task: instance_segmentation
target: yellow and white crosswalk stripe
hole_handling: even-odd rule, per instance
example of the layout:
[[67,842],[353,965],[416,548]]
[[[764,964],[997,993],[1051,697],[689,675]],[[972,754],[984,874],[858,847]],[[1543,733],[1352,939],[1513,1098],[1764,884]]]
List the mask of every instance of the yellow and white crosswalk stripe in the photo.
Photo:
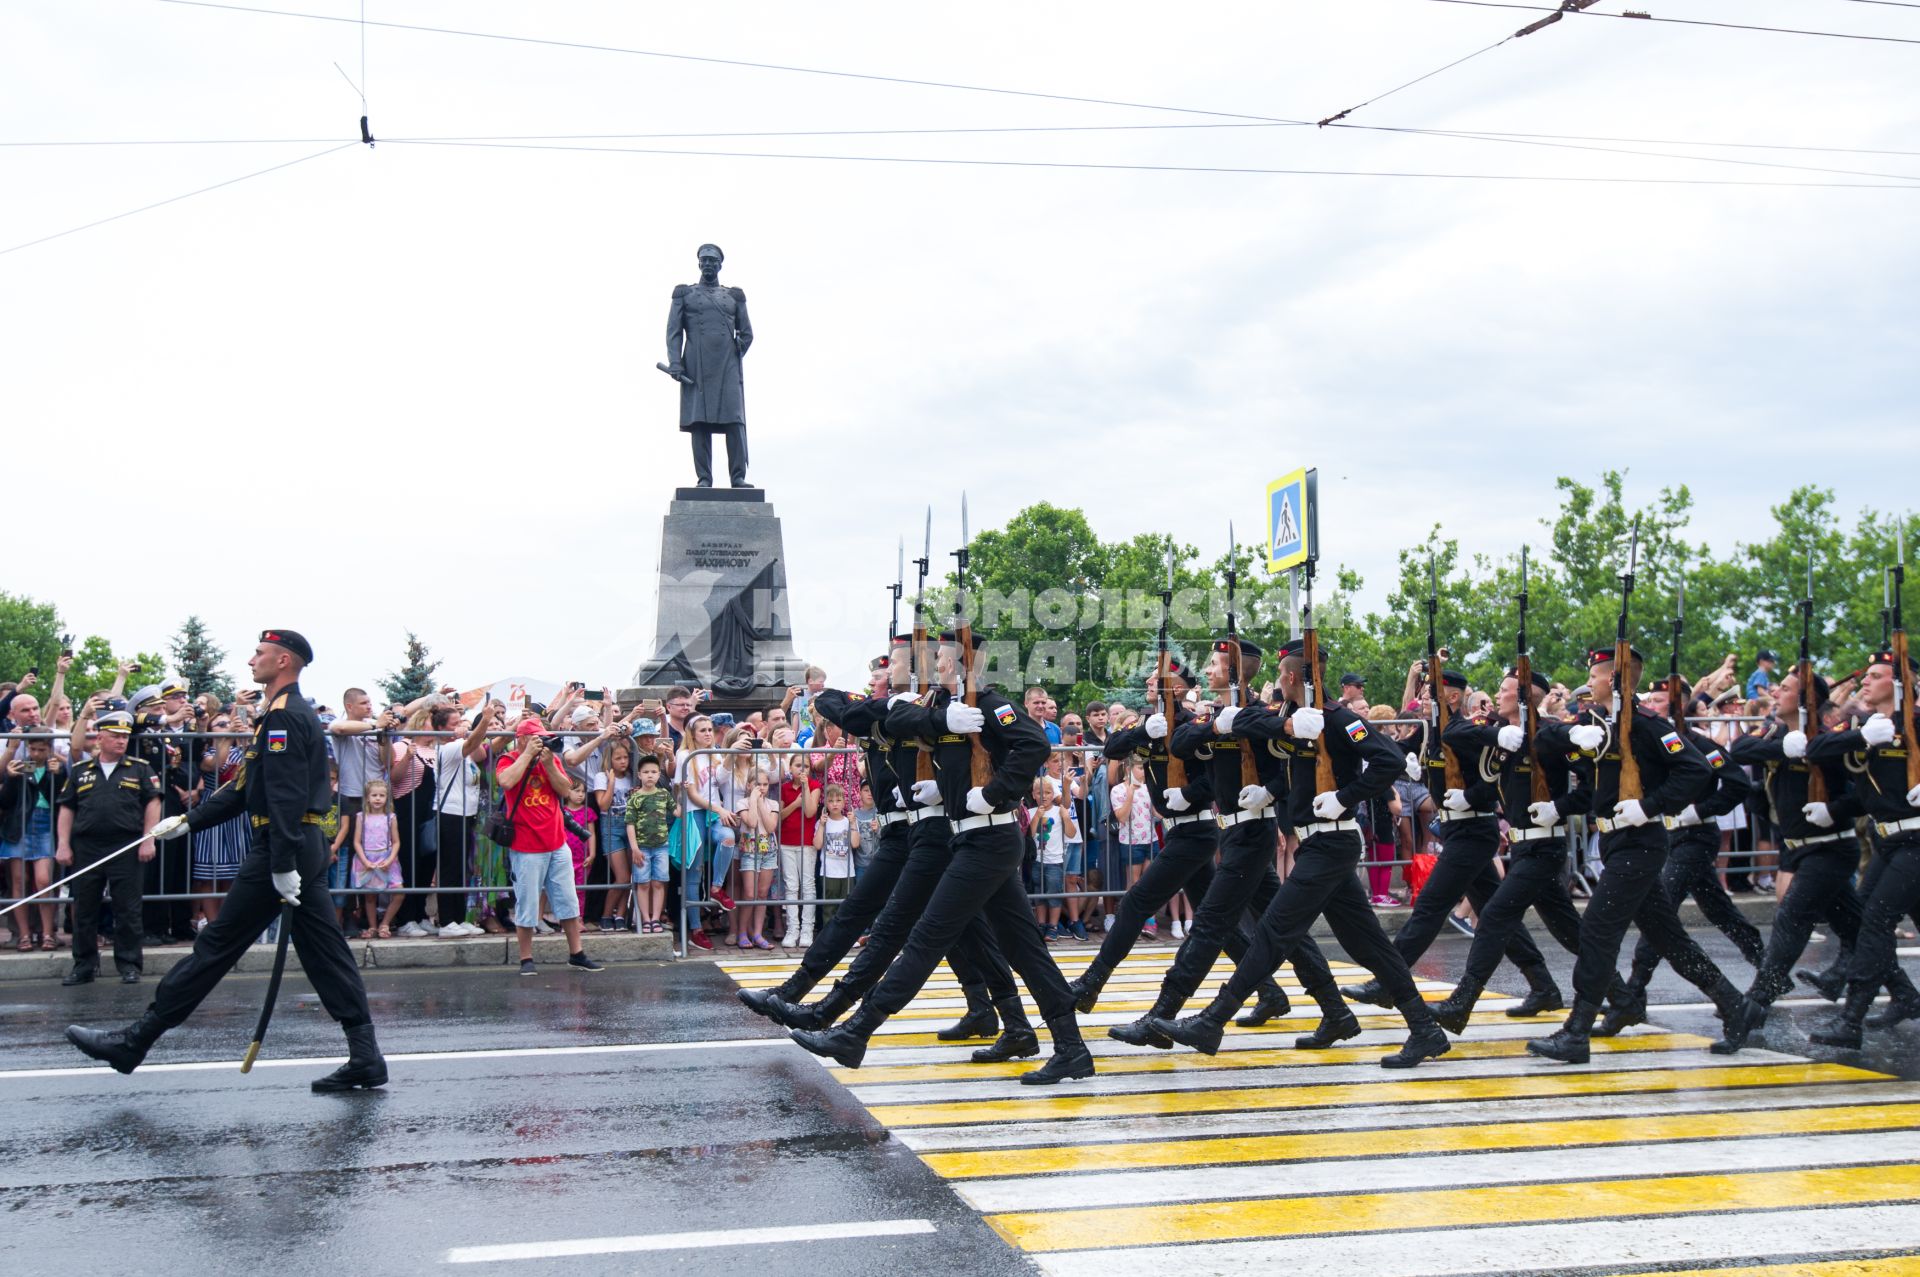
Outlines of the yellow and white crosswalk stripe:
[[[1377,1059],[1405,1036],[1397,1014],[1362,1014],[1362,1036],[1317,1053],[1290,1047],[1319,1014],[1282,971],[1294,1012],[1259,1030],[1230,1029],[1217,1057],[1129,1046],[1106,1039],[1102,1026],[1130,1021],[1149,1006],[1173,954],[1158,949],[1130,955],[1082,1025],[1100,1070],[1093,1079],[1042,1089],[1017,1083],[1036,1062],[974,1066],[967,1058],[980,1042],[940,1043],[930,1031],[965,1004],[944,966],[912,1005],[874,1037],[863,1068],[830,1070],[875,1117],[1045,1272],[1070,1277],[1227,1273],[1472,1274],[1595,1271],[1621,1275],[1682,1270],[1693,1277],[1920,1277],[1920,1086],[1850,1066],[1752,1048],[1730,1058],[1708,1054],[1706,1038],[1645,1025],[1594,1043],[1593,1063],[1572,1069],[1531,1058],[1524,1047],[1558,1016],[1512,1019],[1499,1012],[1512,999],[1489,995],[1449,1055],[1405,1074],[1382,1073]],[[769,987],[793,969],[790,959],[721,964],[742,986]],[[1200,1006],[1232,969],[1223,958],[1192,1004]],[[1086,954],[1059,954],[1069,977],[1085,966]],[[1422,981],[1424,997],[1443,997],[1447,986]]]

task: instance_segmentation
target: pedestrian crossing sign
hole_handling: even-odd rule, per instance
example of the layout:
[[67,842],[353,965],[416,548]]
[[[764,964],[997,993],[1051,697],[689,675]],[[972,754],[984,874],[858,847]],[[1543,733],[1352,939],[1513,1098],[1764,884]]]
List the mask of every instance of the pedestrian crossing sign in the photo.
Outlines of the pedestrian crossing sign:
[[1316,556],[1316,548],[1313,543],[1316,526],[1317,471],[1303,468],[1294,471],[1270,483],[1267,490],[1269,570],[1275,572],[1287,571]]

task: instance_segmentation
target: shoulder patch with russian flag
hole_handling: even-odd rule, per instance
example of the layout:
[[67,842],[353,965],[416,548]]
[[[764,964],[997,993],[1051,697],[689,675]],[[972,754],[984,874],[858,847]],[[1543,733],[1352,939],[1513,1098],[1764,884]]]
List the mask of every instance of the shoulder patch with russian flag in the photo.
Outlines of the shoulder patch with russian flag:
[[284,730],[269,730],[267,734],[267,752],[274,753],[285,752],[288,741],[288,732]]
[[1708,753],[1707,757],[1711,766],[1715,768],[1719,768],[1723,767],[1726,760],[1722,752],[1718,749],[1714,749]]
[[1357,719],[1347,725],[1346,732],[1350,739],[1355,742],[1365,740],[1368,734],[1365,724]]
[[1669,753],[1676,754],[1681,753],[1685,747],[1679,733],[1671,731],[1662,735],[1661,742]]
[[1003,726],[1010,726],[1015,722],[1016,712],[1011,704],[1003,704],[995,710],[996,721]]

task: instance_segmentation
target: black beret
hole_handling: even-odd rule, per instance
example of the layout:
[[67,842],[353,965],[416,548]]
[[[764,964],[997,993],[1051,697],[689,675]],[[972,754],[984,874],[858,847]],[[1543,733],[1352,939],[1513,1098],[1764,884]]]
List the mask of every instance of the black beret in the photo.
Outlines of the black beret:
[[[1615,655],[1615,647],[1611,644],[1604,647],[1594,647],[1589,649],[1588,656],[1588,664],[1590,668],[1603,662],[1613,660]],[[1644,663],[1644,656],[1637,648],[1630,645],[1631,658],[1635,661]]]
[[1176,658],[1169,657],[1167,674],[1180,679],[1190,687],[1197,686],[1199,681],[1193,671]]
[[[1531,671],[1531,684],[1543,692],[1551,692],[1551,683],[1544,675],[1537,671]],[[1518,678],[1518,667],[1511,667],[1504,672],[1506,677]]]
[[1442,669],[1442,682],[1447,686],[1462,689],[1468,688],[1468,680],[1464,673],[1449,667]]
[[[1257,645],[1244,638],[1239,638],[1238,645],[1243,659],[1258,661],[1262,658],[1262,651]],[[1234,650],[1234,640],[1230,639],[1217,640],[1213,645],[1213,650],[1217,652],[1230,653]]]
[[268,629],[261,632],[259,641],[279,646],[291,652],[305,664],[311,664],[314,658],[312,648],[306,639],[297,632],[281,629]]
[[[1893,651],[1883,649],[1874,651],[1867,660],[1869,665],[1881,664],[1895,667],[1897,673],[1899,671]],[[1911,674],[1914,667],[1910,657],[1907,663],[1907,673]]]

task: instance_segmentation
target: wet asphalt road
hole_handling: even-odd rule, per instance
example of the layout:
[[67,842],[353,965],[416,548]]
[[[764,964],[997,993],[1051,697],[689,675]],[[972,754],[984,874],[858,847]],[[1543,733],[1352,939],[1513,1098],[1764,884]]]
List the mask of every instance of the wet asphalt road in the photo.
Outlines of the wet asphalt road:
[[[548,967],[531,980],[503,968],[366,972],[383,1047],[389,1054],[447,1052],[446,1058],[395,1060],[385,1092],[315,1097],[306,1089],[342,1040],[303,981],[289,977],[261,1066],[244,1078],[234,1066],[33,1076],[86,1063],[60,1038],[66,1022],[117,1023],[139,1012],[145,991],[106,983],[69,991],[52,984],[0,984],[0,1088],[12,1153],[0,1168],[0,1251],[14,1268],[56,1260],[59,1271],[333,1274],[357,1271],[665,1272],[741,1261],[770,1272],[992,1274],[1035,1271],[884,1130],[819,1065],[734,1001],[731,981],[710,962],[620,966],[594,976]],[[455,1248],[522,1242],[892,1220],[929,1220],[932,1234],[449,1265]],[[230,976],[189,1025],[162,1040],[149,1064],[238,1061],[265,991],[264,976]],[[1804,1033],[1831,1013],[1824,1005],[1787,1007],[1765,1033],[1768,1046],[1920,1079],[1920,1025],[1873,1036],[1864,1054],[1810,1048]],[[1467,940],[1448,932],[1419,965],[1419,974],[1450,980],[1464,959]],[[1751,974],[1716,931],[1694,933],[1739,985]],[[1656,1003],[1699,1003],[1701,995],[1663,968],[1652,989]],[[1665,1009],[1654,1018],[1675,1029],[1714,1034],[1711,1012]],[[546,1048],[676,1044],[689,1048],[550,1052]],[[1548,956],[1567,989],[1572,957],[1552,948]],[[1504,967],[1495,983],[1518,988]]]

